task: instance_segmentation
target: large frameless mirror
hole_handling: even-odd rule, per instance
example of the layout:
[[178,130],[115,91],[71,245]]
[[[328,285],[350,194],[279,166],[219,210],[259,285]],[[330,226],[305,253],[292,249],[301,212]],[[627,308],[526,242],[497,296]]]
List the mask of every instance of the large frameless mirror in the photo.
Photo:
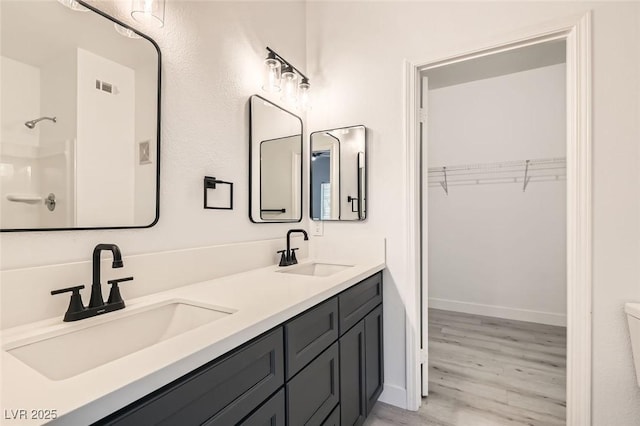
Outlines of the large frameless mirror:
[[300,118],[259,96],[255,95],[250,98],[250,189],[249,215],[252,222],[259,223],[299,222],[302,218],[302,122]]
[[0,5],[0,50],[1,70],[0,93],[2,113],[0,125],[0,228],[5,231],[150,227],[157,222],[159,211],[159,135],[160,53],[154,41],[81,2],[66,2],[72,9],[55,0],[29,1],[1,0]]
[[310,215],[312,220],[333,221],[357,221],[366,219],[366,130],[364,126],[354,126],[314,132],[311,135],[311,166]]

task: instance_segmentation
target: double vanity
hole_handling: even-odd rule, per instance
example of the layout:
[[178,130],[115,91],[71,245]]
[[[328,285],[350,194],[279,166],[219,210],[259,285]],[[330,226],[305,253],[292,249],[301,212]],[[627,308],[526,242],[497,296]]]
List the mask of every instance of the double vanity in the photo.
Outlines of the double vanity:
[[[15,419],[13,423],[90,424],[178,424],[203,424],[344,425],[361,424],[382,391],[382,273],[384,257],[384,247],[375,254],[349,258],[336,251],[337,257],[326,255],[330,250],[310,250],[311,257],[301,258],[299,264],[283,267],[274,264],[135,298],[126,297],[131,286],[122,290],[127,308],[79,321],[62,322],[62,310],[59,317],[7,329],[2,332],[3,404],[6,414],[18,409],[51,410],[56,417]],[[146,285],[144,274],[137,274],[134,284]],[[141,260],[131,259],[133,272]]]

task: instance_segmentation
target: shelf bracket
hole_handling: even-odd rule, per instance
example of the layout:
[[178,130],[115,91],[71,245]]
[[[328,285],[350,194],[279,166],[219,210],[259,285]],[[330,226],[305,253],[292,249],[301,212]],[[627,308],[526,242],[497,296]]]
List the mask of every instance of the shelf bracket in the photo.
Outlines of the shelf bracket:
[[528,184],[530,180],[530,176],[528,176],[528,172],[530,161],[531,160],[526,160],[525,167],[525,171],[523,183],[523,187],[522,191],[525,192]]
[[440,184],[444,190],[447,196],[448,194],[448,187],[447,176],[446,167],[443,167],[442,170],[444,176],[444,180],[440,182]]

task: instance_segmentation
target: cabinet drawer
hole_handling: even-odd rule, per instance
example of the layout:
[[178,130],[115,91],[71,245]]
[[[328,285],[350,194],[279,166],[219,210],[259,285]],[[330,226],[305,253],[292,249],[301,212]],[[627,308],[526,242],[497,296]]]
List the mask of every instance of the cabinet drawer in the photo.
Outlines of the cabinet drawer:
[[272,397],[246,419],[239,424],[239,426],[285,426],[285,392],[282,388],[277,394]]
[[285,338],[286,372],[287,379],[291,378],[306,365],[338,339],[338,300],[334,298],[312,309],[284,325]]
[[320,426],[337,405],[339,401],[339,356],[338,343],[336,342],[295,376],[286,386],[287,394],[288,426]]
[[339,426],[341,425],[340,420],[340,405],[338,405],[332,412],[329,416],[322,424],[322,426]]
[[339,297],[339,309],[340,317],[339,322],[341,335],[347,331],[361,320],[365,315],[382,302],[382,272],[379,272],[340,294]]
[[162,389],[131,406],[127,407],[103,424],[126,425],[141,425],[145,424],[164,425],[199,425],[208,420],[207,425],[228,425],[237,423],[277,390],[284,382],[283,328],[279,328],[274,331],[221,360],[213,362],[210,366],[197,370]]

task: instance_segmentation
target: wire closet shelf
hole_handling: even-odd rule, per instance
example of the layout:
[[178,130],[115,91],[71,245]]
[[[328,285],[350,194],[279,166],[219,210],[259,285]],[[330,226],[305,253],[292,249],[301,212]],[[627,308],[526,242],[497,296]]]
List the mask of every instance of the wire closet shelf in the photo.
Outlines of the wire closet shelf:
[[441,166],[428,168],[428,186],[441,186],[448,196],[450,186],[518,183],[522,185],[522,192],[526,191],[528,185],[532,182],[557,181],[566,180],[566,158],[545,158],[539,159],[472,164],[453,166]]

